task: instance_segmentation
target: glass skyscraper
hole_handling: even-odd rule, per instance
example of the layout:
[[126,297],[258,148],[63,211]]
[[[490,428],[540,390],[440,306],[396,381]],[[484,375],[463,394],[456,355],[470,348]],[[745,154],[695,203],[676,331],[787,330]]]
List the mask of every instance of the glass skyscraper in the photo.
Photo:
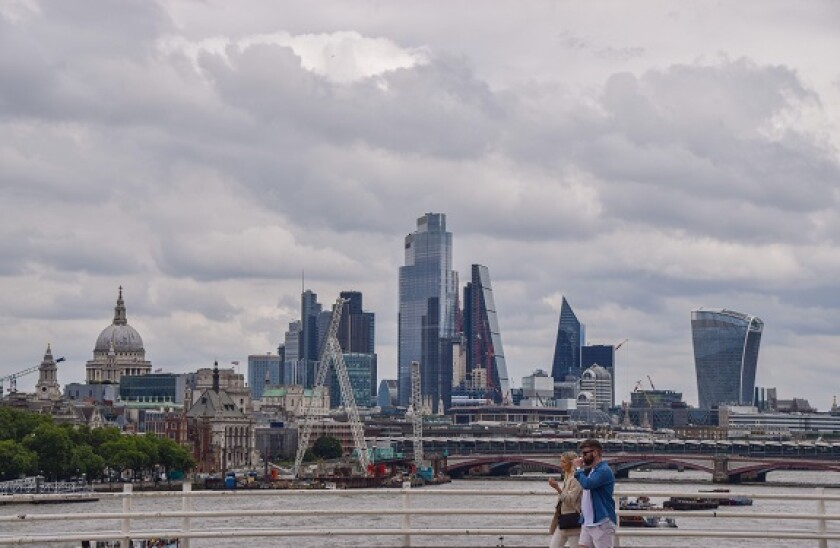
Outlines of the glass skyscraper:
[[752,405],[754,396],[755,380],[760,342],[764,324],[760,319],[754,316],[728,310],[713,311],[700,309],[691,312],[691,322],[698,392],[699,407],[704,409],[723,404]]
[[399,396],[400,405],[408,406],[411,390],[411,361],[419,361],[421,369],[421,392],[431,403],[435,412],[443,395],[444,384],[451,382],[451,363],[445,363],[446,353],[442,351],[447,339],[451,340],[456,335],[456,317],[458,282],[457,273],[452,270],[452,233],[446,231],[446,214],[428,213],[418,219],[416,231],[406,236],[404,245],[405,263],[399,270],[398,374]]
[[563,297],[556,341],[552,372],[552,376],[556,382],[562,382],[566,380],[578,380],[582,372],[581,365],[581,350],[585,340],[585,327],[578,319],[565,297]]
[[282,383],[281,374],[281,359],[279,355],[269,354],[261,355],[249,355],[247,372],[248,380],[248,385],[252,399],[261,399],[266,385],[271,385],[276,386]]
[[510,385],[490,278],[488,267],[475,264],[472,267],[472,278],[464,290],[463,330],[466,341],[467,355],[466,376],[472,380],[472,372],[479,367],[485,372],[487,396],[499,404],[506,400],[510,400]]

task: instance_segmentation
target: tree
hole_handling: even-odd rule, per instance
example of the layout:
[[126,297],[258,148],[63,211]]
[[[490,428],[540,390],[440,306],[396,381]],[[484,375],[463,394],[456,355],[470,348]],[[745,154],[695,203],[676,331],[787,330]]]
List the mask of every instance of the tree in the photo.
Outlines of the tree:
[[73,448],[70,469],[76,471],[77,475],[84,474],[85,477],[92,478],[101,476],[105,466],[105,459],[95,453],[90,445],[77,445]]
[[343,453],[341,444],[339,440],[333,437],[327,436],[322,436],[315,441],[312,448],[312,453],[316,458],[327,459],[333,459],[340,458]]
[[38,459],[37,455],[19,443],[13,440],[4,440],[0,442],[0,481],[4,481],[16,479],[26,475],[31,475],[35,473]]
[[25,447],[37,454],[38,462],[37,466],[47,479],[54,480],[67,477],[71,474],[70,464],[73,445],[66,429],[50,424],[41,424],[24,441]]
[[52,418],[48,415],[43,415],[19,410],[8,407],[0,407],[0,440],[12,440],[21,442],[29,436],[41,425],[50,425],[53,423]]

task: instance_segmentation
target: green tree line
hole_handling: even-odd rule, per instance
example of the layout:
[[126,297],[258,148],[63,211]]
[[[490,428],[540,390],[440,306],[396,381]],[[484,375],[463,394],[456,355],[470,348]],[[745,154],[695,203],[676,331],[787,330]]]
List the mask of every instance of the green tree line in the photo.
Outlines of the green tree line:
[[106,468],[119,473],[130,470],[137,476],[158,471],[168,474],[173,471],[190,471],[195,465],[194,460],[186,449],[172,440],[151,435],[123,435],[118,428],[112,427],[92,429],[86,426],[56,425],[50,416],[32,413],[6,407],[0,407],[0,481],[40,474],[50,481],[71,479],[85,477],[89,479],[105,478]]

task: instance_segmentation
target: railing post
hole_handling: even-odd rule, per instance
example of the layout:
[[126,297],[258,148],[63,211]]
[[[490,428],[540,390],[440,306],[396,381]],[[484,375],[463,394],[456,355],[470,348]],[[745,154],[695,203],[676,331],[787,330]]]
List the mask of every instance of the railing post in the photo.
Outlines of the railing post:
[[614,493],[613,497],[614,501],[617,522],[615,525],[615,533],[614,547],[621,547],[620,526],[620,516],[617,514],[620,510],[620,496]]
[[[123,517],[121,524],[121,546],[131,547],[131,542],[130,535],[131,521],[130,517]],[[122,509],[123,513],[127,513],[131,512],[132,506],[131,496],[133,491],[133,485],[130,483],[123,483],[123,494]]]
[[[816,488],[816,490],[820,497],[817,502],[817,516],[818,514],[817,528],[819,533],[824,536],[826,533],[826,522],[825,517],[826,509],[824,495],[826,490],[822,487]],[[820,538],[818,541],[818,548],[827,548],[827,538]]]
[[402,484],[402,507],[405,512],[402,516],[401,521],[402,530],[406,531],[403,537],[403,547],[411,547],[411,536],[407,531],[410,529],[411,525],[410,515],[408,511],[410,508],[410,496],[409,494],[411,486],[411,481],[404,481]]
[[[184,479],[182,482],[182,492],[184,495],[182,498],[182,510],[186,512],[192,510],[192,498],[188,495],[191,491],[192,483],[190,480]],[[191,530],[191,525],[189,516],[182,517],[182,531],[188,534]],[[183,536],[181,537],[179,546],[186,548],[190,548],[190,538]]]

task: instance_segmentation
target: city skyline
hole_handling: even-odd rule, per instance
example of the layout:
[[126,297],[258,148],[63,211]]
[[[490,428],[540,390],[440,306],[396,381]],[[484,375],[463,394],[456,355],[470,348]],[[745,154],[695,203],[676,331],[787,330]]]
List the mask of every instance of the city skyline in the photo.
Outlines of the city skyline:
[[[525,2],[473,4],[329,2],[317,13],[298,2],[193,3],[179,0],[127,4],[25,0],[0,3],[0,326],[0,377],[38,364],[47,345],[67,360],[57,366],[61,385],[83,380],[98,334],[111,323],[116,289],[122,284],[131,325],[142,334],[146,357],[155,367],[178,373],[276,350],[290,322],[300,318],[301,277],[328,304],[343,290],[360,290],[377,323],[378,378],[397,378],[398,269],[403,259],[403,239],[417,217],[428,211],[444,212],[455,239],[452,267],[465,280],[474,262],[490,269],[509,376],[515,386],[536,368],[550,370],[563,295],[586,327],[587,344],[615,345],[629,339],[615,355],[617,400],[626,399],[637,380],[650,376],[658,387],[676,390],[697,405],[689,312],[698,308],[746,310],[765,321],[756,385],[779,387],[781,397],[804,397],[821,410],[830,407],[840,351],[840,292],[833,281],[840,262],[840,75],[831,53],[840,49],[836,2],[651,2],[640,5]],[[37,379],[30,374],[17,387],[31,391]]]

